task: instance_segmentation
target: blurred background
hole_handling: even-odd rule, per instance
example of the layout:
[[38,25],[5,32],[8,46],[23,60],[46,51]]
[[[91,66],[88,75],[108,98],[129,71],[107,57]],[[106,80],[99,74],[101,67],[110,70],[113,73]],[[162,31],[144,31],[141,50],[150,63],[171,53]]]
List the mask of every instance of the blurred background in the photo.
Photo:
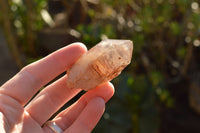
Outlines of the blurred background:
[[200,1],[196,0],[0,0],[0,83],[1,85],[15,74],[24,66],[45,56],[54,51],[71,43],[79,41],[85,43],[88,48],[90,48],[103,39],[109,38],[124,39],[128,39],[134,41],[134,49],[132,63],[116,78],[112,81],[116,88],[116,92],[113,98],[108,102],[106,110],[101,120],[93,132],[96,133],[200,133],[200,41]]

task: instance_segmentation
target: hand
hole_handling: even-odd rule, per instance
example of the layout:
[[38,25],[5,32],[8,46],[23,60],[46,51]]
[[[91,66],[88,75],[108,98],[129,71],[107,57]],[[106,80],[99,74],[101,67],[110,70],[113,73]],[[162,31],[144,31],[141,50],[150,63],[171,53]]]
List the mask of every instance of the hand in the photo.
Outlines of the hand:
[[[78,43],[72,44],[57,51],[44,58],[25,67],[17,74],[0,88],[0,132],[3,133],[44,133],[54,133],[54,131],[47,126],[42,127],[52,115],[63,105],[81,91],[81,89],[69,89],[66,85],[66,81],[67,75],[59,79],[53,83],[47,86],[30,102],[30,100],[36,93],[40,89],[49,82],[57,76],[63,72],[69,69],[72,65],[83,53],[87,51],[85,45]],[[56,116],[52,121],[66,133],[87,133],[91,132],[101,117],[103,113],[105,108],[105,104],[112,96],[114,92],[114,89],[111,83],[105,83],[105,84],[90,91],[86,93],[76,102],[68,108],[63,111]]]

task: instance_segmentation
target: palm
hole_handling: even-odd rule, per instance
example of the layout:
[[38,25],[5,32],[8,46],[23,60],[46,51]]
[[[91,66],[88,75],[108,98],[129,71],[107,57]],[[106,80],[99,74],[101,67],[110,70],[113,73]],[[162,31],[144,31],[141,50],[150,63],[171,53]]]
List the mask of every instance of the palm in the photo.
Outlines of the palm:
[[[3,120],[0,124],[3,124],[3,121],[5,126],[4,127],[6,132],[23,133],[43,133],[43,129],[41,127],[39,123],[32,118],[28,114],[20,104],[20,103],[15,100],[12,98],[8,96],[1,94],[0,98],[3,99],[1,107],[1,111],[2,111],[4,115]],[[3,132],[2,129],[1,127],[0,132]],[[2,118],[1,119],[2,121]]]
[[[66,84],[66,80],[67,76],[61,78],[55,82],[44,88],[29,104],[28,102],[38,90],[58,75],[63,72],[67,70],[86,50],[82,45],[78,44],[74,44],[57,51],[54,53],[39,61],[27,66],[23,69],[15,76],[9,81],[3,85],[0,89],[0,127],[2,127],[0,130],[3,133],[4,131],[8,132],[19,133],[54,133],[51,129],[46,126],[42,127],[50,117],[63,105],[81,91],[80,89],[71,89],[67,88]],[[83,96],[75,103],[65,110],[57,115],[53,120],[65,133],[71,132],[76,133],[80,132],[85,133],[91,132],[94,127],[101,117],[105,107],[105,102],[110,99],[114,92],[111,84],[107,83],[103,85],[88,92]]]

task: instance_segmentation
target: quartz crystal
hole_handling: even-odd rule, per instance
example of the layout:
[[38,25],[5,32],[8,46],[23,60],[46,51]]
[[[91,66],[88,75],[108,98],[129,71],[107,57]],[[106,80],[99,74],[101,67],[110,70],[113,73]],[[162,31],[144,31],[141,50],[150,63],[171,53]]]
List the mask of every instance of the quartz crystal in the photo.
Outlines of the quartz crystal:
[[92,48],[87,52],[81,56],[78,60],[70,69],[67,73],[68,75],[67,82],[67,86],[70,88],[80,88],[87,91],[100,85],[106,82],[111,80],[115,77],[119,75],[124,68],[131,62],[133,47],[132,41],[128,40],[117,40],[110,39],[102,41]]

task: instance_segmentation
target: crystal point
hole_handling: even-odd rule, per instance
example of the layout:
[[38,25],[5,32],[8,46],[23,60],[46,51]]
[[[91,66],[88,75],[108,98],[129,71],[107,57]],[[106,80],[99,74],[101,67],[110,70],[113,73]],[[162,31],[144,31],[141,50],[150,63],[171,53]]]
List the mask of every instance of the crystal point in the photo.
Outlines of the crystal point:
[[92,48],[82,56],[78,59],[78,60],[70,69],[67,73],[68,75],[67,82],[67,86],[70,88],[80,88],[86,90],[86,91],[96,87],[106,82],[111,80],[115,77],[119,75],[124,68],[131,62],[133,47],[132,41],[128,40],[117,40],[110,39],[102,41]]

